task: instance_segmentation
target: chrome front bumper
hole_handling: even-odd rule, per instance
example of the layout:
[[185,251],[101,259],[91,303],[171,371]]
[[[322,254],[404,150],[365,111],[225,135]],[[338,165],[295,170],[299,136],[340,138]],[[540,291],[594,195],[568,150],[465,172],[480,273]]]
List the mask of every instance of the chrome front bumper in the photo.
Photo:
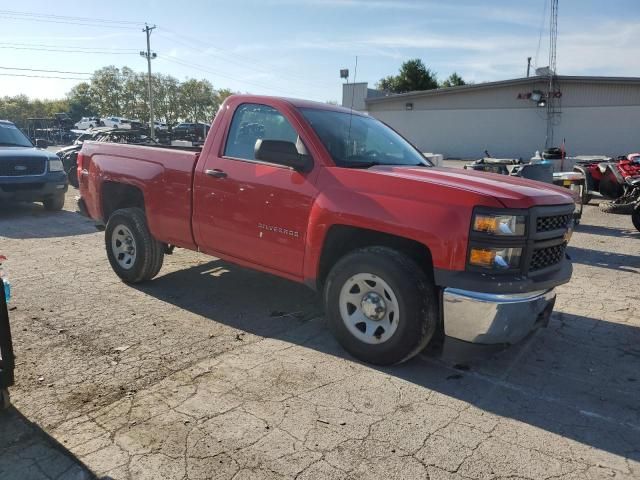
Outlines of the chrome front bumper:
[[444,331],[446,336],[467,342],[490,345],[495,344],[512,344],[521,340],[535,329],[547,324],[555,302],[556,295],[554,289],[526,293],[512,294],[490,294],[452,288],[445,288],[443,292],[443,309]]

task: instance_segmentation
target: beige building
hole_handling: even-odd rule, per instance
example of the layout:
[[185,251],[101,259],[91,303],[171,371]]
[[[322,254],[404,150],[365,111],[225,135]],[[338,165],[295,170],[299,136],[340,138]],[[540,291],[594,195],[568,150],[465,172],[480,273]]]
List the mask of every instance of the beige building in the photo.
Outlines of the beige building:
[[[449,158],[480,158],[487,149],[493,157],[515,157],[530,158],[536,151],[544,148],[547,131],[547,108],[538,104],[537,95],[541,94],[543,102],[549,94],[548,82],[545,77],[525,78],[385,96],[372,95],[366,84],[346,84],[343,88],[343,105],[363,110],[385,122],[400,132],[421,150],[440,153]],[[559,112],[554,117],[553,144],[557,146],[565,139],[569,155],[620,155],[640,150],[640,78],[559,76],[554,93]]]

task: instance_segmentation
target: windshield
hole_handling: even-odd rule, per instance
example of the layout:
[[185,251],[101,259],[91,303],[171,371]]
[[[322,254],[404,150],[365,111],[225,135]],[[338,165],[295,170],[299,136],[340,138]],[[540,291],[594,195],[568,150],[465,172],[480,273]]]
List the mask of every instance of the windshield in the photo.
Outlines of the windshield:
[[302,108],[300,111],[313,128],[328,151],[337,166],[356,168],[367,168],[371,166],[380,165],[430,166],[423,156],[401,136],[381,122],[371,117],[328,110]]
[[5,146],[33,147],[33,145],[29,139],[14,125],[9,123],[0,123],[0,145]]

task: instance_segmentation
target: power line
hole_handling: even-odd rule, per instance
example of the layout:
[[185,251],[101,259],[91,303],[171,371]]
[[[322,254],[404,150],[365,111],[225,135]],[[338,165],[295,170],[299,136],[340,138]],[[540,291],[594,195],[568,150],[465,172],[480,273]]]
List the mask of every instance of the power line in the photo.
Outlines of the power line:
[[59,73],[66,74],[87,75],[92,75],[92,72],[83,72],[65,71],[38,69],[27,68],[11,67],[0,66],[0,69],[4,70],[8,70],[29,71],[36,72]]
[[109,47],[108,49],[103,47],[85,47],[74,45],[57,45],[34,43],[27,43],[5,42],[0,42],[0,45],[12,46],[23,47],[36,47],[55,48],[85,50],[101,50],[134,52],[137,53],[139,49],[127,48],[129,49],[113,48]]
[[[174,36],[179,38],[174,38],[169,36],[160,34],[163,37],[191,48],[202,49],[203,45],[210,49],[221,52],[217,54],[208,51],[207,54],[220,58],[228,62],[233,63],[242,67],[267,73],[290,80],[297,78],[299,82],[303,82],[307,85],[314,85],[324,88],[331,86],[335,88],[335,85],[327,83],[320,83],[311,81],[303,76],[288,72],[284,74],[273,73],[278,69],[276,67],[267,65],[249,57],[234,54],[234,58],[228,58],[229,54],[219,47],[211,44],[204,43],[196,39],[163,27],[165,31],[169,32]],[[238,61],[236,58],[244,59],[244,61]],[[180,40],[180,38],[185,39],[188,43]]]
[[273,87],[255,82],[238,78],[233,76],[209,69],[203,66],[168,57],[158,55],[158,58],[181,65],[197,70],[233,80],[239,82],[255,86],[272,91],[282,94],[283,90],[273,88]]
[[18,74],[4,73],[0,73],[0,76],[21,77],[33,78],[54,79],[64,79],[68,80],[85,81],[89,79],[85,78],[69,77],[56,76],[38,75]]
[[90,17],[69,16],[49,14],[30,12],[25,12],[10,10],[0,10],[0,14],[6,14],[26,17],[49,18],[69,20],[80,21],[85,21],[93,23],[113,23],[118,24],[141,25],[145,22],[130,21],[128,20],[117,20],[100,18]]
[[96,54],[124,55],[131,55],[136,52],[125,52],[105,50],[88,50],[66,49],[45,48],[35,47],[8,46],[0,44],[0,48],[4,49],[19,50],[44,51],[52,52],[73,53]]
[[134,26],[129,26],[109,24],[93,23],[66,21],[52,19],[32,17],[23,17],[0,14],[0,18],[5,18],[14,20],[25,21],[31,21],[48,23],[65,24],[75,25],[82,26],[89,26],[94,27],[99,26],[107,28],[125,29],[130,30],[134,29]]

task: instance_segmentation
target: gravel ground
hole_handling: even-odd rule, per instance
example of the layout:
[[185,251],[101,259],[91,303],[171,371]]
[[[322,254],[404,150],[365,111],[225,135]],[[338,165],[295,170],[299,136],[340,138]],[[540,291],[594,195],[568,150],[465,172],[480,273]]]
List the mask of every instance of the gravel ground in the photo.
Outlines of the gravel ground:
[[573,281],[558,289],[558,302],[549,327],[536,333],[530,341],[461,371],[426,352],[401,367],[375,368],[349,359],[326,331],[317,297],[302,286],[183,250],[168,257],[158,279],[137,288],[121,283],[108,267],[102,237],[87,220],[74,213],[72,189],[64,212],[51,214],[36,205],[0,206],[0,251],[10,258],[6,265],[14,287],[11,316],[17,360],[17,383],[11,390],[14,410],[0,414],[0,479],[137,479],[274,478],[324,479],[397,478],[461,479],[465,478],[558,479],[640,478],[640,236],[627,216],[604,215],[589,205],[568,249],[575,265]]

